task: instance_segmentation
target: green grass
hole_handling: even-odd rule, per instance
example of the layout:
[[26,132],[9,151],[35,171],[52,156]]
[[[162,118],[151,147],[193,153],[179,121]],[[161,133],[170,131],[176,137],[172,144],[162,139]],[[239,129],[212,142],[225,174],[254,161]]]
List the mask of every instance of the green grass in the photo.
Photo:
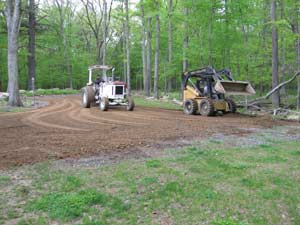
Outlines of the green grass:
[[[126,161],[116,164],[98,167],[91,169],[80,168],[64,170],[57,169],[48,164],[38,164],[30,167],[25,176],[33,181],[25,187],[21,184],[14,188],[9,196],[0,193],[0,198],[4,213],[0,217],[0,223],[15,218],[19,218],[19,224],[45,224],[49,223],[70,224],[160,224],[166,221],[172,224],[200,224],[204,223],[216,225],[276,224],[300,224],[300,155],[299,147],[300,141],[271,141],[267,141],[263,144],[253,147],[252,146],[224,148],[225,144],[220,141],[216,142],[208,141],[178,150],[170,150],[164,157],[137,161]],[[11,178],[5,176],[0,179],[0,190],[11,187]],[[15,204],[20,206],[22,210],[17,212],[12,205],[4,199],[15,199]],[[28,218],[28,214],[35,215]]]
[[31,211],[41,211],[45,212],[49,214],[50,218],[55,219],[59,219],[63,221],[67,221],[71,219],[76,218],[83,215],[84,212],[88,212],[92,206],[98,205],[100,206],[109,208],[110,213],[116,215],[121,212],[126,212],[130,206],[125,204],[119,199],[96,190],[97,189],[86,189],[76,192],[50,192],[33,201],[29,203],[28,208]]
[[155,108],[159,108],[173,110],[182,110],[182,106],[172,103],[171,100],[157,100],[151,99],[149,100],[143,97],[139,96],[134,96],[134,100],[136,105],[139,106]]
[[8,176],[0,176],[0,187],[3,186],[5,186],[9,184],[11,180],[12,179]]
[[[80,90],[70,89],[60,89],[54,88],[56,89],[37,89],[34,94],[37,96],[46,95],[61,95],[74,94],[78,94],[82,92]],[[21,95],[29,97],[31,97],[33,96],[33,92],[31,91],[25,91],[21,93]]]

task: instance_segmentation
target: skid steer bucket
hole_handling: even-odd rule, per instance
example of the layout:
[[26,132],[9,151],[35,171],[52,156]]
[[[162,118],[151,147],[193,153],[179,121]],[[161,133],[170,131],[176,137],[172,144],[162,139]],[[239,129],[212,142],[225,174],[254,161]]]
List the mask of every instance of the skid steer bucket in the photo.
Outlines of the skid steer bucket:
[[215,89],[217,92],[229,95],[252,95],[256,93],[255,91],[249,82],[239,81],[226,81],[222,80],[224,81],[217,81],[215,87]]

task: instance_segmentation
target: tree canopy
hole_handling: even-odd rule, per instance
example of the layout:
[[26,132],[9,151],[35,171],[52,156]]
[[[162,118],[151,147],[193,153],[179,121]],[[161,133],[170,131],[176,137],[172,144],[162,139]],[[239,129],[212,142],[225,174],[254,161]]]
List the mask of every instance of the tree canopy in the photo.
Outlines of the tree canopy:
[[[299,35],[298,28],[300,3],[296,0],[277,1],[277,21],[272,21],[270,17],[270,1],[264,0],[203,0],[199,1],[187,0],[151,0],[135,1],[129,1],[130,61],[131,86],[133,90],[142,90],[144,85],[143,54],[143,35],[145,39],[144,43],[150,47],[149,51],[151,55],[150,66],[150,87],[153,91],[155,64],[156,41],[159,40],[158,65],[158,86],[161,91],[180,90],[180,76],[183,70],[183,62],[187,59],[187,70],[210,65],[218,69],[223,68],[231,68],[236,80],[249,80],[262,93],[271,88],[272,72],[272,28],[276,26],[278,33],[279,59],[279,79],[284,81],[286,75],[291,75],[299,66],[299,56],[295,48]],[[107,1],[106,40],[103,40],[103,0],[57,0],[53,1],[45,0],[35,4],[36,30],[35,51],[36,63],[36,88],[80,88],[86,83],[88,66],[97,63],[101,63],[104,43],[106,47],[106,63],[116,67],[116,73],[125,80],[126,74],[126,13],[124,0]],[[20,88],[25,90],[28,86],[28,7],[24,1],[18,49]],[[1,13],[0,18],[1,31],[0,36],[0,80],[3,91],[7,89],[7,32],[5,15]],[[159,39],[155,36],[159,20],[160,29]],[[5,2],[1,1],[0,10],[4,10]],[[292,90],[296,90],[296,84],[292,84]],[[145,33],[149,33],[150,40]],[[170,59],[170,47],[172,51]]]

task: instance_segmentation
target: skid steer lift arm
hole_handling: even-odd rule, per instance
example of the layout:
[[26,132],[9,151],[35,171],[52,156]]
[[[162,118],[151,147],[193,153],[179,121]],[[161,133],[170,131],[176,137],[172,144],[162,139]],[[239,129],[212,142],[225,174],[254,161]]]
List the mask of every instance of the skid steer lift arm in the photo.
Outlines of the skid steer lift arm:
[[210,97],[216,96],[217,93],[221,94],[242,95],[250,95],[255,94],[255,90],[252,87],[249,82],[239,81],[235,81],[230,70],[226,69],[216,70],[211,67],[205,67],[200,69],[186,72],[182,74],[182,78],[183,88],[186,89],[188,82],[191,82],[191,78],[196,78],[198,83],[205,83],[205,92],[199,88],[199,85],[192,85],[197,91],[201,95],[205,96]]

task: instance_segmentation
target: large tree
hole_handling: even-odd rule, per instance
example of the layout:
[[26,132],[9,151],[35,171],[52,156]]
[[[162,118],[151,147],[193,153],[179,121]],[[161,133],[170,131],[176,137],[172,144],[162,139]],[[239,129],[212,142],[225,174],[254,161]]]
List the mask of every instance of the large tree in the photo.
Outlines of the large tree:
[[[155,17],[156,19],[156,36],[155,53],[155,57],[154,74],[154,96],[157,100],[159,98],[158,91],[159,73],[159,66],[160,42],[160,18],[158,13]],[[158,1],[156,2],[157,6],[157,11],[159,8],[159,3]]]
[[55,6],[57,7],[59,14],[59,34],[62,40],[63,52],[66,65],[68,80],[68,84],[69,88],[73,88],[72,79],[72,70],[71,66],[70,57],[68,46],[68,42],[66,33],[65,28],[65,22],[67,14],[67,10],[70,10],[71,8],[71,4],[70,0],[55,0]]
[[32,91],[34,83],[36,67],[35,51],[36,31],[36,15],[35,10],[36,12],[35,0],[29,0],[28,11],[28,58],[28,89]]
[[129,11],[128,0],[125,0],[125,11],[126,15],[125,28],[126,48],[126,57],[127,67],[126,71],[127,77],[128,92],[130,95],[131,91],[131,82],[130,59],[130,39],[129,28],[130,30],[129,23]]
[[[278,65],[278,32],[276,24],[276,0],[271,0],[271,8],[270,12],[272,25],[272,88],[274,88],[279,84]],[[272,96],[272,102],[273,106],[278,108],[280,104],[280,95],[279,91],[276,91]]]
[[23,106],[20,98],[19,87],[18,59],[18,41],[21,19],[21,0],[7,0],[6,3],[6,11],[5,11],[7,23],[8,41],[8,47],[7,45],[8,51],[7,55],[8,65],[8,91],[9,95],[8,106]]

